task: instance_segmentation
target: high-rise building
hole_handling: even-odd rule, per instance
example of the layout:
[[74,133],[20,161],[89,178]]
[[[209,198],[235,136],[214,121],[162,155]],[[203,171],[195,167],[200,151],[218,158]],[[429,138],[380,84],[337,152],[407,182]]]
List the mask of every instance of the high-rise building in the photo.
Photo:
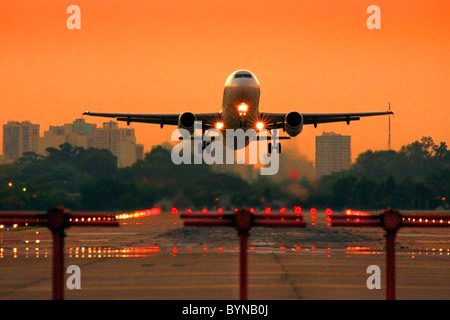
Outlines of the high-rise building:
[[136,161],[141,160],[145,159],[144,158],[144,145],[142,144],[136,144]]
[[39,146],[38,153],[42,155],[46,155],[46,149],[50,147],[57,148],[62,144],[68,143],[75,147],[82,147],[86,149],[94,146],[93,140],[93,133],[97,125],[93,124],[86,123],[84,119],[76,119],[73,123],[69,124],[65,124],[62,126],[50,126],[48,131],[44,131],[44,136],[39,139]]
[[7,161],[15,161],[21,157],[22,157],[24,152],[38,152],[39,138],[40,128],[39,124],[34,124],[29,121],[18,122],[16,121],[8,121],[8,123],[3,125],[3,155]]
[[324,175],[326,175],[349,168],[351,164],[351,137],[331,132],[323,132],[322,136],[316,136],[316,144],[315,161],[316,177],[319,178]]
[[124,167],[132,165],[138,160],[137,151],[142,149],[142,147],[136,144],[135,129],[127,128],[119,128],[117,122],[111,121],[103,123],[103,128],[96,128],[94,131],[94,147],[100,149],[108,149],[118,158],[118,167]]

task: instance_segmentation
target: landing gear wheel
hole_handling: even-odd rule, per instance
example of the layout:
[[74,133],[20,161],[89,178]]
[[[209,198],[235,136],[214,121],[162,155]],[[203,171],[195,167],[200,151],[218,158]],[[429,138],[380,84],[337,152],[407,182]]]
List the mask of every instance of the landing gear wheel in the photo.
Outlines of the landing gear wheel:
[[[268,143],[268,154],[271,154],[273,149],[274,151],[276,147],[272,147],[272,143]],[[281,143],[278,143],[277,145],[277,149],[279,150],[277,150],[280,155],[281,151]]]

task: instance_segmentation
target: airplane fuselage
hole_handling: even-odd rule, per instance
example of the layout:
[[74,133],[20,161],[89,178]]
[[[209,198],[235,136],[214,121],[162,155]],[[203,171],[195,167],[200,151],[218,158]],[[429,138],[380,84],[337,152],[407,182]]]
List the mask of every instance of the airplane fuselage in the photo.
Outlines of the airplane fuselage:
[[256,129],[256,125],[260,117],[259,107],[260,91],[260,85],[258,80],[251,72],[244,70],[239,70],[231,74],[226,81],[224,90],[221,114],[221,117],[224,124],[224,128],[231,129],[236,129],[240,128],[244,130],[251,129]]

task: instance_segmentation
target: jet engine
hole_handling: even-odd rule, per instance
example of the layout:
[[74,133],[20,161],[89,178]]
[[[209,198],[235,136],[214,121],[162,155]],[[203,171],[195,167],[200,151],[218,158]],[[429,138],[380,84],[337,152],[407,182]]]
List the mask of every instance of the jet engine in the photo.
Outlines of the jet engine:
[[302,131],[303,127],[303,118],[301,114],[295,111],[293,111],[286,114],[284,124],[284,130],[290,135],[288,136],[294,137],[296,136]]
[[181,114],[178,119],[178,127],[181,128],[188,130],[192,135],[194,132],[194,122],[196,121],[196,117],[193,113],[189,112],[185,112]]

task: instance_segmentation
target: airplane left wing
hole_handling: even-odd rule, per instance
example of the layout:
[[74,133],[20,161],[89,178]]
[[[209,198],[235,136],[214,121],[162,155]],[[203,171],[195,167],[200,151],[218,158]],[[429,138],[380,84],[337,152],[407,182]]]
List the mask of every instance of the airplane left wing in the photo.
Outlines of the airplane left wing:
[[[151,123],[155,124],[159,124],[161,128],[165,125],[178,125],[179,117],[183,114],[144,114],[122,113],[111,113],[91,112],[87,111],[82,114],[84,115],[102,117],[107,117],[114,118],[118,121],[125,121],[128,125],[132,122]],[[215,122],[221,119],[220,113],[216,112],[214,113],[198,113],[194,115],[197,121],[202,121],[203,125],[208,126],[214,126]]]

